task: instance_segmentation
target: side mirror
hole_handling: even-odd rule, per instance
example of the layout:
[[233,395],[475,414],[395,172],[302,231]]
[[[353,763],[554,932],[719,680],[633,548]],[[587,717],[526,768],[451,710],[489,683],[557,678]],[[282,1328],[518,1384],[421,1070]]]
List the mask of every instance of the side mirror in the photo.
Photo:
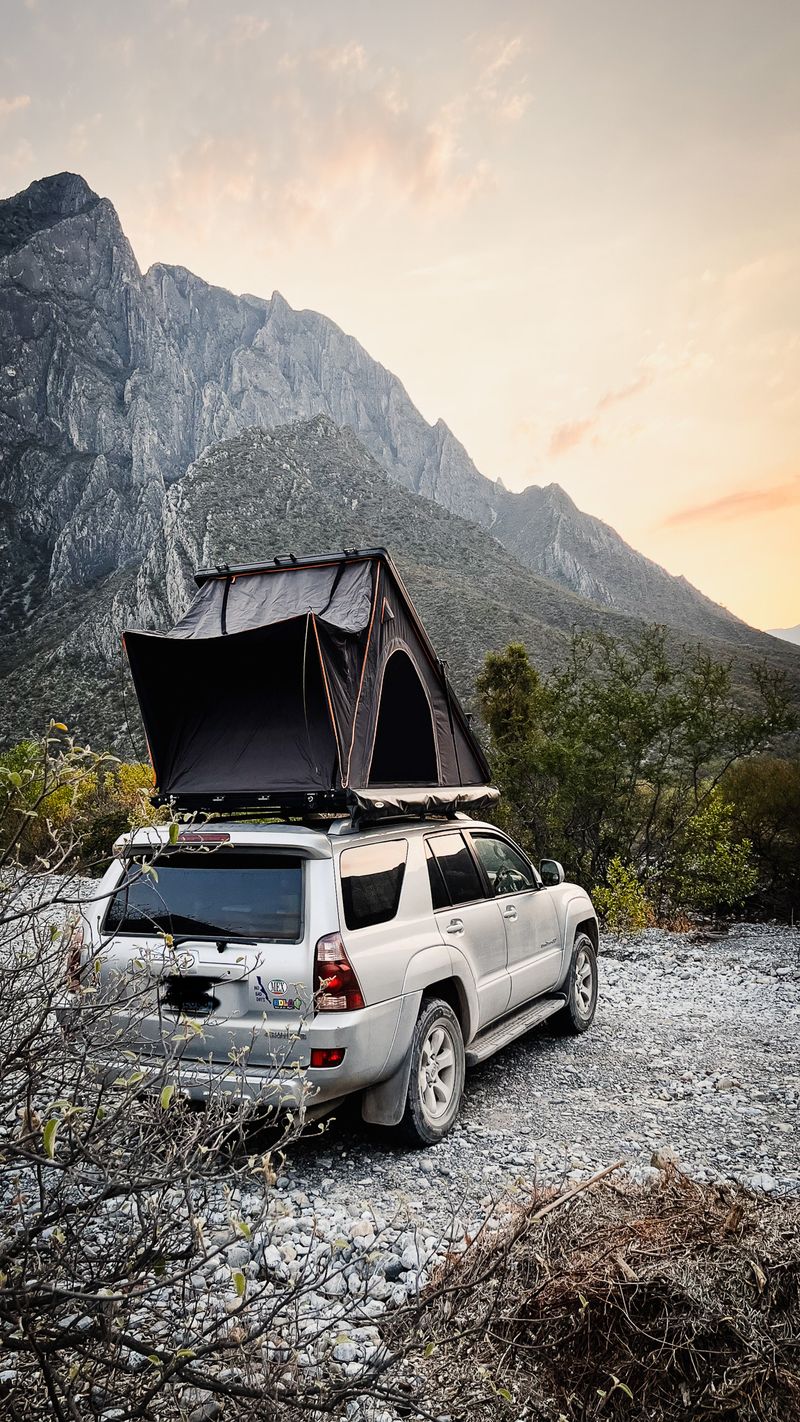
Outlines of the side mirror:
[[556,886],[564,882],[565,875],[561,863],[553,859],[544,859],[540,861],[539,869],[540,875],[545,886],[550,887]]

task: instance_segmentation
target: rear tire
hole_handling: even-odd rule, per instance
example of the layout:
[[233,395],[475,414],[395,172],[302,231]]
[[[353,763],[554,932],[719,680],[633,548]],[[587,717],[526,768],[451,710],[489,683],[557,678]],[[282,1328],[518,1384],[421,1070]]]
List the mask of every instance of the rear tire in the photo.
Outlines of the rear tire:
[[553,1016],[552,1025],[555,1030],[566,1035],[578,1035],[590,1029],[595,1016],[598,994],[598,968],[596,951],[589,937],[583,933],[578,933],[575,940],[567,983],[567,1001],[563,1009]]
[[411,1067],[405,1111],[398,1129],[410,1146],[421,1147],[436,1144],[449,1132],[458,1117],[465,1079],[465,1058],[462,1032],[457,1018],[450,1005],[438,998],[424,999],[414,1031],[411,1046]]

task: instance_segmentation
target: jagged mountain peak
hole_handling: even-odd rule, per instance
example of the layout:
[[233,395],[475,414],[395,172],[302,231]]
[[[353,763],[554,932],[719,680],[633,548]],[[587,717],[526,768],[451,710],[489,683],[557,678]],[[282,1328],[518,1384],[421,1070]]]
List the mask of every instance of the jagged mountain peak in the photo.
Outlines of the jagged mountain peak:
[[269,306],[274,313],[289,314],[296,314],[294,310],[281,292],[276,289],[274,289],[269,300]]
[[73,215],[87,206],[101,200],[99,196],[81,175],[66,170],[34,181],[26,189],[4,201],[27,209],[32,212],[57,213],[62,217]]
[[32,182],[25,190],[0,202],[0,254],[11,253],[27,243],[36,233],[52,227],[65,219],[87,210],[102,201],[81,176],[67,171]]
[[542,499],[556,509],[563,513],[571,514],[580,512],[572,497],[558,483],[552,482],[540,487]]

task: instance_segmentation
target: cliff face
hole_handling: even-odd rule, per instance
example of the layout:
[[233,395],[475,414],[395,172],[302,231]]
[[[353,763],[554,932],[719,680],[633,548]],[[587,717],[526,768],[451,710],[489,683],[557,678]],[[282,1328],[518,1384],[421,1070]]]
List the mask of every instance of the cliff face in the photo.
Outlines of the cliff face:
[[323,315],[291,309],[277,292],[268,300],[214,288],[180,267],[155,266],[142,276],[112,206],[73,174],[43,180],[0,206],[0,538],[9,572],[0,589],[0,613],[7,628],[21,628],[42,602],[79,590],[141,560],[161,526],[165,492],[208,447],[253,426],[268,427],[321,414],[352,431],[394,481],[483,526],[530,569],[605,606],[710,635],[733,635],[741,625],[682,581],[637,554],[604,524],[581,513],[556,485],[515,494],[482,476],[443,421],[430,426],[412,404],[401,382]]
[[268,426],[321,413],[354,430],[387,471],[411,490],[447,494],[446,503],[479,515],[483,480],[444,426],[430,427],[412,405],[401,384],[338,327],[315,313],[293,312],[277,292],[270,301],[230,295],[177,268],[155,266],[142,277],[111,203],[97,197],[76,175],[60,175],[0,204],[0,477],[2,481],[2,537],[10,575],[2,591],[4,620],[19,626],[42,598],[86,586],[143,556],[160,524],[165,489],[210,445],[253,425]]

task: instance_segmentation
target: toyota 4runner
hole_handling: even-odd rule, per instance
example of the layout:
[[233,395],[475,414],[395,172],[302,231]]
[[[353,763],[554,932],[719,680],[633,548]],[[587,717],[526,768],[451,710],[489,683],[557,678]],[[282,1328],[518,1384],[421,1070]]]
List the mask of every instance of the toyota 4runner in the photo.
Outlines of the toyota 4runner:
[[115,857],[92,903],[83,908],[83,943],[73,944],[72,986],[93,982],[144,1068],[165,1074],[187,1095],[201,1099],[217,1088],[257,1098],[274,1107],[319,1112],[358,1092],[365,1120],[397,1127],[415,1144],[434,1144],[451,1128],[459,1112],[466,1067],[483,1060],[546,1018],[568,1033],[582,1033],[592,1024],[597,1000],[598,925],[590,898],[549,859],[539,873],[516,844],[495,827],[459,816],[448,821],[386,822],[360,829],[345,819],[317,829],[299,824],[217,823],[202,829],[136,831],[116,842]]

